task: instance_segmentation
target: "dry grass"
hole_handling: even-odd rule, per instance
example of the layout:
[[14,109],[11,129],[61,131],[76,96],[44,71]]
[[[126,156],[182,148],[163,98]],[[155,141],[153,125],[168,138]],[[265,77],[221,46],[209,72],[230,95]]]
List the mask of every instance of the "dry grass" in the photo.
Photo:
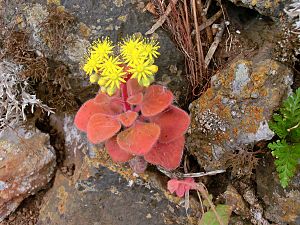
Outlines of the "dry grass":
[[[210,25],[210,20],[205,17],[211,1],[208,1],[204,6],[200,0],[196,0],[187,1],[187,0],[178,1],[171,0],[167,1],[157,0],[151,0],[152,5],[155,7],[156,13],[160,18],[165,16],[167,12],[167,16],[163,25],[171,34],[178,47],[185,56],[186,70],[186,74],[191,86],[193,96],[199,96],[208,87],[210,78],[212,73],[205,64],[205,57],[213,41],[213,34]],[[167,10],[171,7],[171,11]],[[207,24],[209,25],[203,26]],[[204,26],[204,28],[200,28]]]
[[60,53],[63,49],[65,42],[66,44],[68,34],[72,28],[75,23],[75,19],[72,15],[65,11],[63,7],[54,5],[49,5],[48,10],[49,14],[45,21],[40,25],[42,30],[41,35],[43,38],[45,42],[53,54],[55,54]]
[[3,51],[1,55],[1,59],[8,59],[12,61],[16,64],[22,66],[22,70],[20,71],[19,76],[31,82],[33,87],[37,88],[37,97],[50,107],[63,112],[71,110],[77,107],[74,94],[72,94],[68,78],[69,72],[68,67],[61,62],[56,62],[43,56],[38,56],[34,50],[29,45],[29,34],[21,29],[20,30],[7,32],[3,46]]

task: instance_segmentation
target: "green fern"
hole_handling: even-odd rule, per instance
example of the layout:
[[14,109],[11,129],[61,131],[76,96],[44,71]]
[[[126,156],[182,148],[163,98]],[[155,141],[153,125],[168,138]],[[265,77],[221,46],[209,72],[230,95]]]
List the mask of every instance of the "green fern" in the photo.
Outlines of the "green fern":
[[276,158],[275,163],[277,172],[278,172],[281,184],[284,188],[287,187],[291,179],[295,174],[298,164],[300,157],[300,88],[298,88],[295,93],[288,97],[283,103],[283,107],[279,110],[280,114],[273,114],[273,121],[269,122],[269,126],[278,136],[281,140],[271,143],[267,146],[272,150],[272,155]]

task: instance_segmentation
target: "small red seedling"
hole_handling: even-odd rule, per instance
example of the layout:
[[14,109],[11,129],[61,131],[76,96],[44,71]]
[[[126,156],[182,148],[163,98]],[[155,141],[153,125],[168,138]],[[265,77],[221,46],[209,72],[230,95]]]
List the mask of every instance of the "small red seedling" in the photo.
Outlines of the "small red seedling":
[[186,194],[185,193],[192,189],[196,189],[196,184],[193,178],[186,178],[182,180],[174,179],[172,179],[168,181],[167,186],[168,190],[172,193],[174,193],[175,192],[178,197],[182,197]]

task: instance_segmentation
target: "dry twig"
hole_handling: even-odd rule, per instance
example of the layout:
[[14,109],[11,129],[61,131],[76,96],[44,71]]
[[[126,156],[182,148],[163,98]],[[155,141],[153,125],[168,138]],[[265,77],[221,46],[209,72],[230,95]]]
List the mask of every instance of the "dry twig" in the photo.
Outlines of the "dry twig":
[[176,4],[178,0],[172,0],[172,3],[169,3],[166,10],[163,15],[161,15],[157,22],[151,27],[151,29],[146,32],[145,35],[149,35],[153,33],[160,27],[161,27],[166,20],[172,9],[172,4],[175,5],[176,5]]
[[217,48],[220,42],[225,29],[225,23],[224,20],[221,24],[221,25],[218,32],[217,33],[215,37],[215,39],[210,48],[209,49],[209,50],[205,58],[205,67],[207,68]]
[[226,172],[226,170],[217,170],[208,172],[190,173],[189,173],[171,172],[161,167],[157,166],[157,169],[164,174],[170,178],[183,178],[194,177],[192,178],[207,176],[215,175],[217,174]]
[[222,11],[221,10],[219,11],[206,21],[199,26],[199,30],[201,31],[205,29],[206,27],[210,26],[222,15]]

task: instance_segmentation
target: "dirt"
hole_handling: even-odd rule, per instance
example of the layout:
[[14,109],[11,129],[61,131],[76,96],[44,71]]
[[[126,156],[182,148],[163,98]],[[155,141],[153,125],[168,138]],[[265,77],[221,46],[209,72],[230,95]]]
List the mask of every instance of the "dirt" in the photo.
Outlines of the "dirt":
[[35,225],[37,222],[39,216],[39,212],[42,204],[43,198],[45,194],[47,191],[47,189],[37,193],[37,194],[26,199],[25,199],[15,212],[13,213],[7,218],[2,222],[0,222],[0,225]]

